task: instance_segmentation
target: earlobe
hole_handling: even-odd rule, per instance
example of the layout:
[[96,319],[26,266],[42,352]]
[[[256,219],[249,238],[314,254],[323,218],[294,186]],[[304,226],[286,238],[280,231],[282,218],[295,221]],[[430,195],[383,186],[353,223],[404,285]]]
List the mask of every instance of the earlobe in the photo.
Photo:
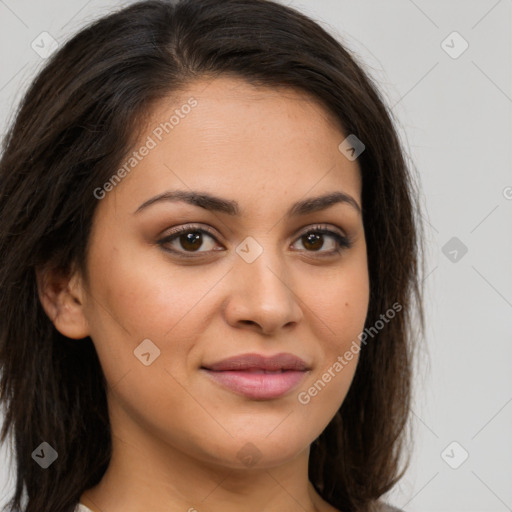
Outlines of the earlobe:
[[41,269],[36,271],[38,294],[43,308],[57,330],[66,337],[73,339],[81,339],[89,336],[89,330],[84,308],[85,303],[84,298],[85,294],[83,288],[81,280],[77,272],[73,273],[70,277],[58,269],[50,269],[43,270]]

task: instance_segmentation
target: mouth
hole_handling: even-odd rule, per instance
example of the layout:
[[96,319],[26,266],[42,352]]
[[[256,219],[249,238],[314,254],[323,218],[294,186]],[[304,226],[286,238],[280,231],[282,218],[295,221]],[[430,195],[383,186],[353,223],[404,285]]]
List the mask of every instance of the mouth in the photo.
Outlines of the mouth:
[[200,370],[218,384],[232,392],[254,400],[268,400],[282,397],[298,386],[305,376],[311,369],[303,360],[292,354],[283,353],[268,357],[258,354],[245,354],[202,366]]

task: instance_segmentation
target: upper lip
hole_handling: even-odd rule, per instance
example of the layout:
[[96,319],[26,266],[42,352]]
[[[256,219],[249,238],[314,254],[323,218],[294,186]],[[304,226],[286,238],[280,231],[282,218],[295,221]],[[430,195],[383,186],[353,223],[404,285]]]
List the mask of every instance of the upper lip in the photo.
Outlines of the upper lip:
[[309,370],[308,365],[299,357],[289,353],[281,353],[271,356],[266,356],[254,353],[234,356],[202,367],[212,371],[241,371],[254,369],[255,370],[265,370],[270,371],[287,370],[304,371]]

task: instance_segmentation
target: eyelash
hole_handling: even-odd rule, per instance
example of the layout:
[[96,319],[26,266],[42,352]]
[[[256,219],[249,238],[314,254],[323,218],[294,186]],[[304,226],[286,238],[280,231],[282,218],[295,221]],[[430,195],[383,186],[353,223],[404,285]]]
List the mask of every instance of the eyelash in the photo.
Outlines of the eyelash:
[[[217,243],[218,241],[215,235],[210,229],[197,226],[198,225],[185,225],[176,229],[170,234],[157,242],[164,250],[178,256],[178,257],[191,259],[201,257],[213,251],[198,251],[190,253],[179,251],[166,247],[166,245],[178,239],[180,235],[193,232],[206,234],[213,238]],[[333,238],[338,243],[338,248],[331,251],[305,251],[309,253],[316,253],[320,258],[329,257],[340,254],[343,250],[352,248],[353,242],[350,238],[328,229],[325,225],[315,225],[300,234],[296,240],[312,233],[320,235],[327,235]]]

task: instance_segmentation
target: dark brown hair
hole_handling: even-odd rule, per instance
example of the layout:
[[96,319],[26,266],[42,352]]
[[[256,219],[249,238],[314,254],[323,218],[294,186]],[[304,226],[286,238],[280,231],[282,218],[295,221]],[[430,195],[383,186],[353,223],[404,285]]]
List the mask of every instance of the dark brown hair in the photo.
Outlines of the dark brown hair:
[[[292,87],[311,95],[337,118],[345,134],[355,134],[367,147],[358,159],[362,175],[362,201],[370,280],[370,305],[365,327],[371,328],[395,302],[403,307],[362,349],[353,383],[338,413],[311,447],[309,477],[321,497],[343,512],[368,511],[396,483],[405,468],[402,457],[411,392],[411,370],[414,342],[424,329],[421,295],[420,267],[422,251],[417,193],[392,117],[371,78],[340,43],[315,22],[291,8],[266,0],[141,1],[90,24],[55,52],[32,83],[3,142],[0,170],[0,399],[5,406],[5,420],[0,439],[3,443],[11,432],[17,464],[15,493],[9,509],[30,512],[72,512],[83,492],[100,481],[111,457],[111,436],[103,373],[91,338],[72,343],[57,331],[39,303],[35,269],[52,268],[67,274],[77,267],[87,276],[86,257],[91,224],[97,203],[93,191],[109,180],[136,139],[142,120],[155,102],[183,89],[195,79],[229,73],[255,85]],[[58,451],[58,459],[45,471],[32,458],[32,453],[44,440]]]

